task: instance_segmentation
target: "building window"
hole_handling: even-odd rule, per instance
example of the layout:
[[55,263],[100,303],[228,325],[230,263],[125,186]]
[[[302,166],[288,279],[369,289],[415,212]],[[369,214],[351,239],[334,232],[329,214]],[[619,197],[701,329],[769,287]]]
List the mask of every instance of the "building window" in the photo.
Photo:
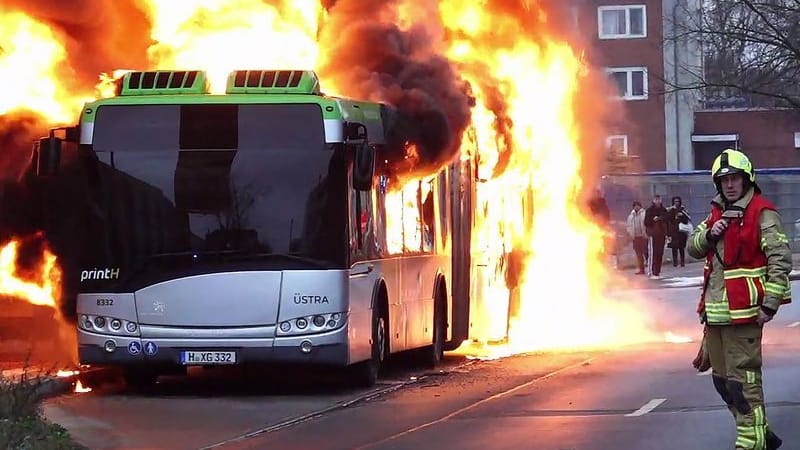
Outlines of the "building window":
[[647,70],[645,67],[630,67],[628,68],[608,68],[607,71],[618,90],[618,96],[626,100],[642,100],[648,98],[648,93]]
[[692,134],[692,142],[694,157],[694,166],[696,170],[710,170],[715,159],[723,150],[729,148],[739,150],[739,134]]
[[606,138],[606,148],[611,155],[618,156],[628,156],[628,139],[627,135],[613,135]]
[[800,132],[795,132],[794,135],[794,146],[796,149],[800,149]]
[[646,37],[646,5],[621,5],[619,6],[602,6],[598,7],[598,34],[600,39],[615,39],[638,38]]

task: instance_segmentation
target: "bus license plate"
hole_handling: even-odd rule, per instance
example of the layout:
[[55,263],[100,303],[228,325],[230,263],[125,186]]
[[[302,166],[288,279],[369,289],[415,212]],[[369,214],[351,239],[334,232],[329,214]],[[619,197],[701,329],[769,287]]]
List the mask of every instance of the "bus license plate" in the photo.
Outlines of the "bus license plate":
[[196,364],[200,365],[213,364],[237,364],[237,357],[236,352],[228,351],[183,351],[180,355],[181,364],[189,365]]

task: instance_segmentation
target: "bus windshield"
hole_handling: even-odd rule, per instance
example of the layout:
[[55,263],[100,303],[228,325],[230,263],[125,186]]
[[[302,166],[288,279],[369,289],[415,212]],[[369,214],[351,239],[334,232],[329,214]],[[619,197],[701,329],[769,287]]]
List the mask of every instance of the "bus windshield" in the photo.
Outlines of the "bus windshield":
[[[81,288],[130,288],[157,280],[223,270],[265,270],[287,268],[345,268],[347,261],[347,159],[341,146],[326,144],[321,110],[318,104],[247,105],[205,104],[201,105],[104,105],[96,113],[92,150],[81,152],[96,168],[90,182],[91,207],[102,220],[95,222],[96,248],[84,255],[83,268],[107,267],[119,268],[119,279],[83,280]],[[258,255],[286,255],[282,257],[262,257]]]

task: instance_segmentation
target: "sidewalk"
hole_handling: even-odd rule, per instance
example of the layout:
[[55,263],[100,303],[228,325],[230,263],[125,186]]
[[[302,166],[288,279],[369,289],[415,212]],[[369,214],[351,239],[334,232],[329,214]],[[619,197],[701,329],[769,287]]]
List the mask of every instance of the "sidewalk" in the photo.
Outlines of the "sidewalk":
[[[623,274],[624,278],[632,283],[637,285],[644,289],[688,287],[698,287],[702,286],[703,278],[703,268],[704,262],[690,258],[687,254],[687,258],[685,267],[673,267],[671,259],[671,251],[669,255],[665,254],[661,273],[662,279],[658,280],[649,279],[646,275],[635,275],[637,269],[629,264],[624,264],[616,272]],[[790,276],[790,280],[796,280],[800,279],[800,253],[793,253],[793,270]]]

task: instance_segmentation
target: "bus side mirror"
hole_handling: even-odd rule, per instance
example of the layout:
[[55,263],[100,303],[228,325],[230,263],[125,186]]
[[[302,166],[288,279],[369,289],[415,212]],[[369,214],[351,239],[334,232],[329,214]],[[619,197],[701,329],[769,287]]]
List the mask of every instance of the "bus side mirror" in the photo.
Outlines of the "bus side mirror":
[[368,191],[372,189],[375,166],[375,148],[365,143],[364,143],[356,146],[355,150],[353,168],[353,188],[360,191]]
[[54,176],[58,171],[60,163],[61,149],[62,139],[55,137],[49,137],[40,139],[34,143],[33,160],[37,176],[44,177]]
[[362,124],[357,122],[347,122],[344,127],[344,131],[345,137],[346,142],[361,141],[367,141],[367,131],[366,126]]

